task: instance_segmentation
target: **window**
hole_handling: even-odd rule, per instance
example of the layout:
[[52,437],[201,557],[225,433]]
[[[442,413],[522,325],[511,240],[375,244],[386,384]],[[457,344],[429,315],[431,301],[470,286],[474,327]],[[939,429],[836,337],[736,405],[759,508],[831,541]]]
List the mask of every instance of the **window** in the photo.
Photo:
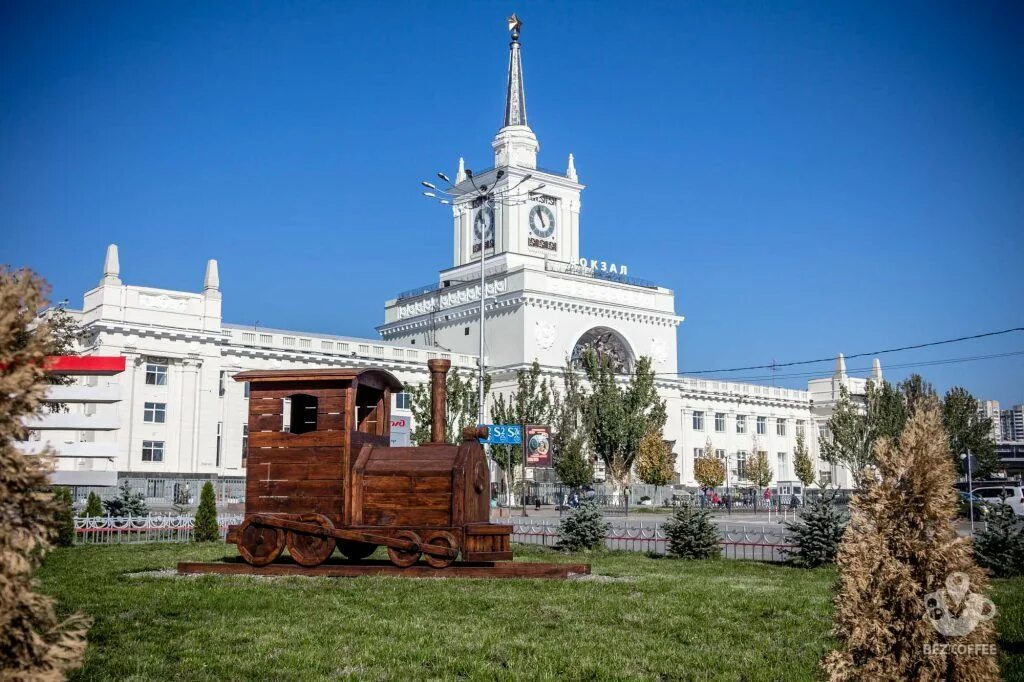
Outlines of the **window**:
[[218,393],[220,397],[224,396],[226,392],[226,376],[227,374],[225,370],[220,370],[219,374]]
[[144,422],[149,423],[165,423],[166,417],[166,403],[148,402],[144,402]]
[[746,415],[736,415],[736,433],[741,434],[746,433]]
[[726,460],[726,449],[716,449],[715,452],[716,458],[722,461]]
[[747,452],[741,450],[736,453],[736,465],[737,478],[746,480]]
[[806,434],[805,428],[805,424],[804,420],[796,420],[796,435],[799,436],[804,437]]
[[819,485],[823,486],[832,485],[832,472],[829,470],[823,470],[819,472],[819,480],[818,478]]
[[283,399],[284,405],[284,418],[283,431],[299,434],[316,431],[317,427],[317,417],[318,401],[316,397],[308,394],[294,394]]
[[241,456],[242,468],[246,467],[247,462],[248,440],[249,428],[247,424],[242,426],[242,454]]
[[148,358],[146,368],[145,383],[148,385],[157,385],[162,386],[167,384],[167,374],[168,360],[165,358]]
[[776,421],[776,432],[778,436],[786,436],[787,429],[786,428],[786,420],[783,418],[778,418]]
[[470,327],[465,327],[464,330],[464,334],[465,336],[469,336],[470,332]]
[[247,399],[250,397],[250,383],[248,382],[243,382],[243,397]]
[[216,442],[215,466],[220,467],[221,463],[223,432],[223,423],[219,421],[217,425]]
[[411,398],[409,393],[403,392],[395,394],[395,405],[396,409],[408,410],[411,409]]
[[830,431],[826,423],[821,423],[819,426],[819,436],[827,441],[831,439]]
[[725,420],[726,416],[725,413],[715,413],[715,432],[724,432],[726,427],[725,424]]
[[757,417],[756,422],[756,433],[759,435],[765,435],[767,431],[767,417]]
[[161,479],[147,479],[146,496],[148,498],[162,498],[165,494],[165,481]]
[[786,462],[787,457],[785,452],[779,452],[777,455],[777,475],[776,480],[784,480],[788,479],[788,474]]
[[142,462],[162,462],[164,457],[164,441],[156,441],[144,440],[142,447]]
[[692,417],[692,426],[693,430],[700,431],[704,430],[704,411],[694,411]]
[[693,456],[695,461],[701,459],[703,456],[703,448],[694,448],[693,451]]

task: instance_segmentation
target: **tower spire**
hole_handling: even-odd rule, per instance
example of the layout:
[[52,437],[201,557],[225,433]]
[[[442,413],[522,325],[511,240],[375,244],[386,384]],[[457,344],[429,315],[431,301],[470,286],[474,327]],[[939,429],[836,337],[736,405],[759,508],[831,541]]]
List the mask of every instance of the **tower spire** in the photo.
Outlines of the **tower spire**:
[[526,112],[525,91],[523,83],[521,56],[519,38],[522,21],[514,14],[508,17],[508,26],[511,33],[510,52],[506,97],[504,127],[513,126],[528,126]]

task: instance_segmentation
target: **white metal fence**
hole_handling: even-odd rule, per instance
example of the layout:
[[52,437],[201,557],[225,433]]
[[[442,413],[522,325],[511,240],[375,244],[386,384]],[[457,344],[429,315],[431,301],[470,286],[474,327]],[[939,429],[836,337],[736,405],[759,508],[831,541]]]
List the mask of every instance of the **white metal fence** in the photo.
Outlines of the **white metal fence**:
[[[194,515],[149,515],[133,517],[75,517],[76,542],[84,544],[106,544],[168,542],[191,542],[194,522]],[[221,538],[225,538],[228,526],[240,523],[243,515],[219,515],[218,520]]]

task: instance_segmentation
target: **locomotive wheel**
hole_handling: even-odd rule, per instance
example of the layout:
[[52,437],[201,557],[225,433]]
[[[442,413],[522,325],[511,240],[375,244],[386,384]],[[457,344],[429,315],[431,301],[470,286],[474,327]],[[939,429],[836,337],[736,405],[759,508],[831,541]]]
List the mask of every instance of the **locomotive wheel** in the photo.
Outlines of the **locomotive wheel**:
[[[335,539],[331,537],[325,537],[289,530],[286,535],[286,542],[290,556],[301,566],[310,567],[316,566],[327,560],[333,552],[335,547]],[[315,524],[328,531],[333,530],[333,524],[328,517],[319,514],[303,514],[297,520],[301,522]]]
[[239,553],[246,562],[254,566],[260,567],[268,565],[280,555],[285,545],[285,533],[281,529],[258,525],[248,518],[239,526],[237,545]]
[[[458,543],[456,537],[452,534],[446,531],[434,531],[426,535],[424,539],[424,543],[442,546],[454,549],[458,549]],[[450,565],[455,560],[455,556],[434,555],[428,552],[424,554],[424,558],[427,564],[435,568],[444,568]]]
[[347,559],[355,561],[366,559],[378,548],[375,544],[349,540],[337,540],[337,545],[339,550]]
[[[392,547],[388,547],[387,552],[392,563],[400,567],[408,567],[416,563],[421,555],[420,549],[408,550],[403,550]],[[410,530],[401,530],[394,533],[392,537],[407,540],[414,542],[418,545],[421,541],[420,537],[414,532]]]

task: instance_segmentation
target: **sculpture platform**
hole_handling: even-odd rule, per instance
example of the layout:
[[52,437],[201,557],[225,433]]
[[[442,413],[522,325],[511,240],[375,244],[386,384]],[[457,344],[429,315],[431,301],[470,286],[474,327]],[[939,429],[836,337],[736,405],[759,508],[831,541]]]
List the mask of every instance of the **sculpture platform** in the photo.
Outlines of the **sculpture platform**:
[[326,563],[312,567],[304,567],[289,561],[276,562],[262,567],[256,567],[240,561],[223,561],[210,563],[180,562],[177,568],[178,574],[208,574],[231,575],[341,577],[380,576],[415,578],[484,578],[505,579],[516,578],[539,579],[565,579],[575,575],[590,574],[590,564],[521,562],[471,563],[456,563],[444,568],[436,568],[420,563],[403,568],[386,561],[371,561]]

